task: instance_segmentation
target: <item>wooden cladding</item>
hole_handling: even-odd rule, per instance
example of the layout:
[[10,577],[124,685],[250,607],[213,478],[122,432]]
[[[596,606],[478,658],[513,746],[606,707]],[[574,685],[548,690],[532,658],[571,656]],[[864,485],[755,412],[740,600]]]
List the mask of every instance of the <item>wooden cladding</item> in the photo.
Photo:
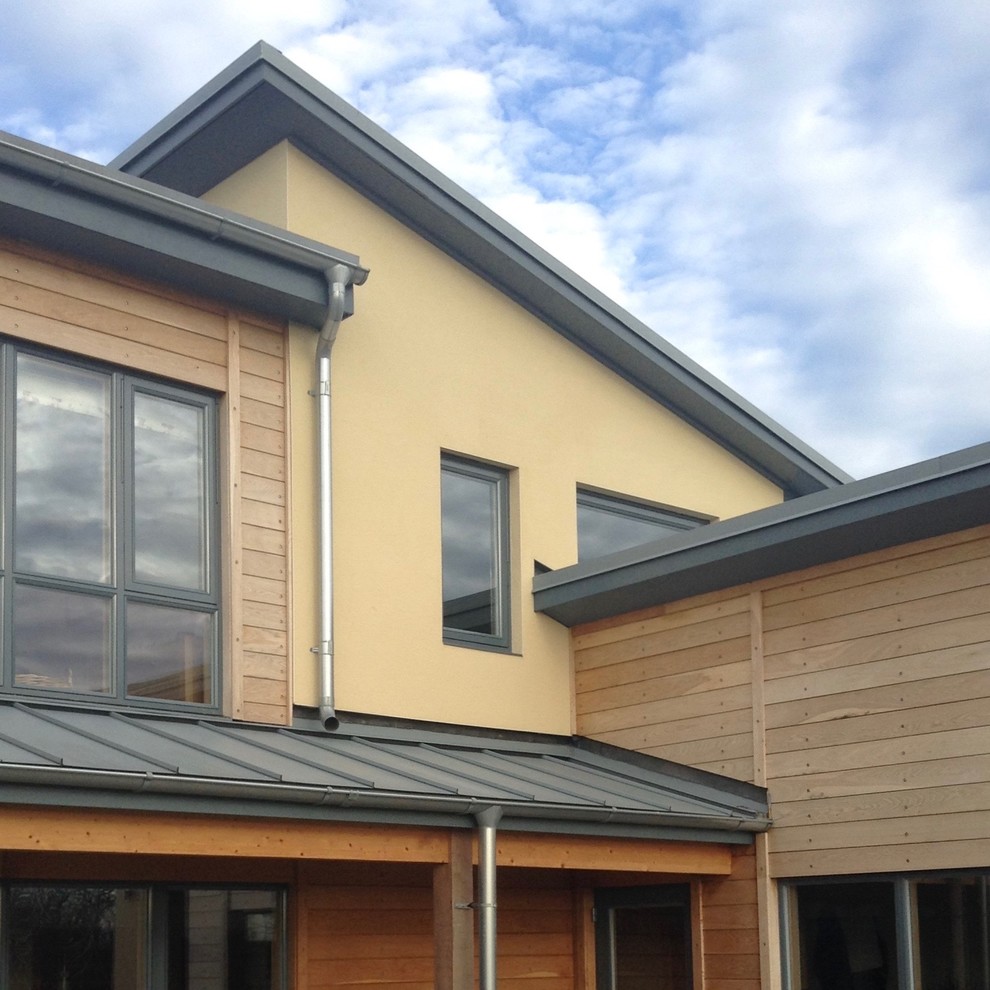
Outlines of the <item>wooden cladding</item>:
[[220,393],[221,397],[221,451],[223,463],[223,619],[225,710],[233,716],[282,725],[290,720],[289,668],[287,663],[288,559],[285,326],[225,310],[215,305],[94,267],[0,240],[0,333]]
[[769,786],[774,824],[768,838],[770,874],[777,877],[902,870],[943,869],[985,864],[990,857],[986,826],[990,797],[990,527],[982,527],[843,561],[577,629],[574,640],[579,733]]

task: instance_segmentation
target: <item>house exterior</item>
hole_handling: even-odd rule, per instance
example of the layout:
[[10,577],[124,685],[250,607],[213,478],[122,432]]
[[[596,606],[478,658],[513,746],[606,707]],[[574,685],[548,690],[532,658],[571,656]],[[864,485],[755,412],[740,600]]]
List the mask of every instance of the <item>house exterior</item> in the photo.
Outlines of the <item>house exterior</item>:
[[[949,933],[956,985],[974,986],[986,935],[986,531],[985,451],[855,484],[265,44],[247,53],[105,168],[8,136],[0,136],[0,427],[0,629],[3,657],[0,703],[0,983],[19,988],[329,987],[730,988],[828,986],[815,946],[827,923],[853,924],[834,878],[857,877],[859,904],[878,902],[875,940],[858,946],[857,964],[902,951],[900,985],[936,987],[925,946]],[[955,919],[937,932],[920,920],[934,913]]]

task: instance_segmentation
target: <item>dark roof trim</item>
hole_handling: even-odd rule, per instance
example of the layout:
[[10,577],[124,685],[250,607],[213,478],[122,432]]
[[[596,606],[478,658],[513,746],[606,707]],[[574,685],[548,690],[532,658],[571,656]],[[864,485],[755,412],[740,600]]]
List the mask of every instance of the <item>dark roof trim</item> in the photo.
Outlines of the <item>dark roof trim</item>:
[[115,159],[112,166],[198,196],[282,140],[292,141],[351,185],[657,401],[665,405],[781,487],[790,496],[819,490],[846,481],[849,477],[656,334],[267,44],[260,42]]
[[0,132],[0,231],[10,236],[260,312],[320,327],[325,319],[328,301],[327,270],[340,262],[354,271],[353,283],[361,284],[368,275],[355,256],[225,210],[208,206],[190,197]]
[[535,608],[570,626],[618,615],[869,552],[990,523],[990,447],[987,443],[653,542],[633,549],[534,577]]
[[483,809],[497,805],[503,812],[502,829],[740,843],[770,826],[766,791],[751,785],[582,739],[452,729],[444,733],[402,724],[381,725],[343,724],[338,732],[326,733],[317,719],[289,728],[158,713],[108,710],[104,708],[0,701],[0,802],[273,817],[468,827]]

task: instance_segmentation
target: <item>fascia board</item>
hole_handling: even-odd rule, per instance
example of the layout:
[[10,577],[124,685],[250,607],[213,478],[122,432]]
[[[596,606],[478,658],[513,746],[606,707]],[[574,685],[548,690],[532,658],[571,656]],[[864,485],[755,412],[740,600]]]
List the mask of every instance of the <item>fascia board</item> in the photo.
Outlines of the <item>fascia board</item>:
[[113,166],[197,196],[279,141],[290,140],[349,184],[616,372],[779,485],[788,497],[827,488],[851,479],[840,470],[653,332],[391,136],[269,46],[260,43],[113,161]]
[[327,301],[326,270],[338,262],[349,265],[358,284],[368,275],[355,257],[224,210],[208,207],[195,199],[5,135],[0,136],[0,221],[5,234],[215,298],[227,300],[263,313],[319,326],[325,317]]
[[881,549],[990,523],[990,443],[777,505],[613,555],[536,576],[533,584],[535,609],[571,626],[720,590]]

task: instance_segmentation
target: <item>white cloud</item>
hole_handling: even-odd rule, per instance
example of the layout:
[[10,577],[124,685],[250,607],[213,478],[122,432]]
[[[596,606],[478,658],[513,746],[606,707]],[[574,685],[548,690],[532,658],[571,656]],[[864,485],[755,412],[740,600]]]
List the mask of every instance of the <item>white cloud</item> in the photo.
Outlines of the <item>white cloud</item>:
[[259,38],[268,40],[523,230],[798,434],[858,474],[877,470],[990,436],[990,206],[985,94],[990,86],[990,7],[980,0],[907,0],[894,6],[879,0],[776,0],[744,5],[735,0],[466,0],[453,6],[434,0],[407,0],[399,16],[390,0],[304,0],[282,5],[254,0],[120,2],[36,0],[7,10],[0,46],[1,127],[105,161]]

